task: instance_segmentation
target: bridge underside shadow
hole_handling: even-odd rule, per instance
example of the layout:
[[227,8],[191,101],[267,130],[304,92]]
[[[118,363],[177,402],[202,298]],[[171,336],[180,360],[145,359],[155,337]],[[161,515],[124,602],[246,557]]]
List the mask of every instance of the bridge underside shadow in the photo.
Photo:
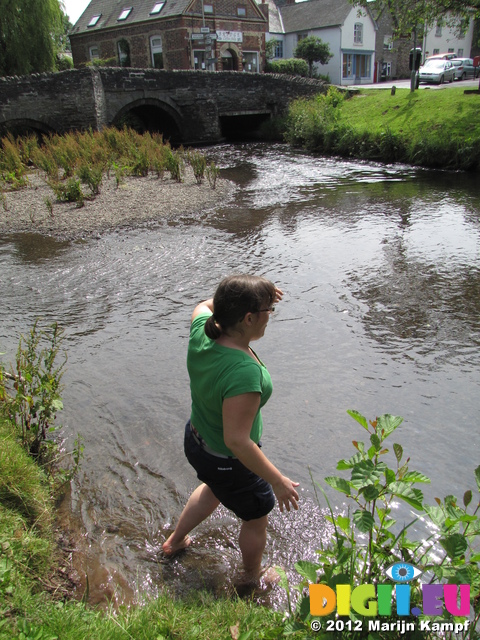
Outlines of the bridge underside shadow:
[[262,126],[271,120],[271,113],[259,112],[249,112],[247,113],[220,115],[220,126],[222,137],[229,141],[245,141],[262,139]]
[[47,124],[36,120],[25,118],[18,119],[13,119],[3,123],[0,123],[0,137],[3,137],[10,133],[14,137],[35,135],[40,139],[42,136],[47,135],[54,134],[55,130]]
[[123,107],[115,117],[112,122],[112,126],[119,128],[126,126],[132,128],[141,134],[146,132],[157,133],[161,133],[165,141],[169,141],[173,144],[180,144],[182,141],[182,126],[180,116],[168,105],[152,100],[139,100]]

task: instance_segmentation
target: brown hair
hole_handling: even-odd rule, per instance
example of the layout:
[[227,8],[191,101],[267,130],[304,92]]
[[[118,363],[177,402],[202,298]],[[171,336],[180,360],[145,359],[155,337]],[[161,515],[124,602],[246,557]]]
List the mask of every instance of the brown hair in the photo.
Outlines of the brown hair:
[[225,331],[236,326],[245,316],[249,312],[253,313],[270,306],[274,302],[276,289],[273,283],[262,277],[244,274],[227,276],[218,286],[213,299],[214,314],[207,321],[205,325],[205,334],[213,340],[218,339]]

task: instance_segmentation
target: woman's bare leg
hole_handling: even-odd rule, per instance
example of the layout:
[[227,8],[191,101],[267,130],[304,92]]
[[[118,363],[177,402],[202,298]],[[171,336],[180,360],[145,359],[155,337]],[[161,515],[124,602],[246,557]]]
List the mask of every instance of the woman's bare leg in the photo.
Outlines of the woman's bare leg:
[[257,519],[242,522],[239,539],[239,544],[242,555],[245,572],[249,578],[256,579],[260,576],[262,556],[266,545],[267,536],[266,532],[268,521],[268,517],[264,516]]
[[162,549],[166,555],[170,555],[178,551],[187,547],[191,544],[191,540],[188,535],[192,530],[210,515],[219,506],[219,501],[207,485],[202,484],[192,493],[184,508],[176,526],[175,530],[163,544]]

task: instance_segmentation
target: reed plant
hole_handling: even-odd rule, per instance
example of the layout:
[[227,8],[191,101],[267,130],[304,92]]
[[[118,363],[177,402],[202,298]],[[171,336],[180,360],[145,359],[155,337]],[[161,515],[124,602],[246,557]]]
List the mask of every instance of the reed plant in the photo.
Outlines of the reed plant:
[[205,156],[196,150],[190,150],[185,154],[185,158],[192,168],[196,182],[201,185],[204,180],[206,168],[207,168],[207,162]]

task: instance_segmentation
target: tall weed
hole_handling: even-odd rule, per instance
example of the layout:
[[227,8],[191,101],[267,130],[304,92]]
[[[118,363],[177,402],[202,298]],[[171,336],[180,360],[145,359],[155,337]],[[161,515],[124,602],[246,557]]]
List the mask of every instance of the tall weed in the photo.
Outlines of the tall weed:
[[[402,625],[390,627],[386,633],[371,633],[368,623],[372,612],[369,602],[356,603],[349,614],[335,614],[334,608],[327,611],[311,614],[311,597],[306,590],[313,594],[312,585],[324,585],[334,592],[341,584],[351,593],[358,585],[372,585],[372,599],[380,584],[386,584],[390,605],[389,622],[412,620],[408,614],[400,614],[391,606],[392,592],[389,570],[396,565],[407,570],[416,569],[409,581],[410,607],[417,607],[421,620],[423,601],[418,576],[423,573],[425,583],[470,584],[470,624],[458,637],[453,626],[442,635],[445,639],[466,638],[478,640],[480,615],[480,578],[478,545],[480,541],[480,500],[468,489],[460,499],[450,494],[442,500],[437,497],[435,506],[425,505],[423,492],[416,486],[431,482],[424,474],[409,468],[410,458],[405,459],[402,445],[395,443],[389,448],[386,441],[402,423],[403,418],[386,414],[370,422],[357,411],[347,411],[366,432],[367,442],[353,440],[354,455],[338,462],[337,469],[349,475],[325,477],[326,484],[349,501],[347,512],[338,513],[332,506],[325,490],[316,482],[327,504],[327,519],[333,526],[333,538],[317,552],[317,562],[300,561],[294,566],[303,579],[296,588],[300,594],[295,610],[290,606],[291,619],[285,623],[284,636],[321,628],[329,631],[328,638],[357,640],[368,639],[402,640],[406,635]],[[400,500],[420,514],[407,524],[402,525],[395,520],[395,503]],[[426,540],[410,538],[409,530],[414,532],[416,523],[421,520],[426,531],[433,531]],[[418,628],[407,637],[435,640],[439,637],[436,631],[426,628],[422,633]],[[454,615],[447,610],[438,614],[445,621],[465,620],[465,613]],[[480,492],[480,465],[475,471],[476,486]],[[290,595],[290,587],[283,572],[283,584]],[[350,625],[345,622],[346,616],[350,616]]]

